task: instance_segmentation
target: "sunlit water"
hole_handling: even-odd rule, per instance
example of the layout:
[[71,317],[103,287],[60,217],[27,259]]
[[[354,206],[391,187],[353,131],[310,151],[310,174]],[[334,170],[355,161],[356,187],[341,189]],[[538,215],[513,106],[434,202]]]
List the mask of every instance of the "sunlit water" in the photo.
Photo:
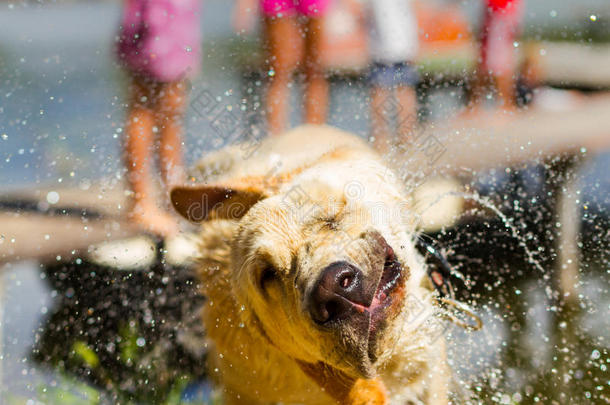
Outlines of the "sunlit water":
[[[596,227],[607,217],[610,159],[608,154],[592,158],[582,172],[582,204],[591,208],[583,213],[585,242],[582,270],[580,306],[559,311],[550,310],[554,305],[547,293],[551,264],[520,258],[511,263],[490,253],[492,247],[512,240],[514,252],[534,258],[533,248],[519,219],[525,213],[515,212],[508,229],[501,224],[485,237],[462,227],[460,235],[438,234],[453,264],[475,281],[473,290],[460,294],[475,305],[483,320],[484,330],[471,334],[454,327],[447,328],[456,380],[461,382],[461,398],[477,397],[486,403],[608,403],[609,332],[608,227]],[[0,15],[0,190],[26,185],[76,182],[101,177],[121,177],[120,144],[123,121],[123,77],[110,58],[113,31],[118,15],[118,4],[104,3],[14,6],[4,3]],[[80,289],[51,283],[49,276],[62,274],[61,267],[50,272],[29,261],[7,266],[1,274],[3,287],[1,299],[3,328],[0,376],[0,404],[36,399],[52,403],[68,403],[68,392],[76,395],[75,403],[83,403],[97,394],[82,384],[91,380],[85,367],[69,355],[80,335],[72,333],[62,339],[49,339],[44,347],[56,350],[57,356],[33,352],[48,331],[51,315],[68,325],[78,321],[87,324],[87,318],[70,319],[73,298],[93,293],[84,286]],[[262,86],[257,80],[242,79],[223,51],[229,23],[226,2],[208,1],[204,15],[207,52],[202,75],[193,83],[193,96],[206,89],[219,98],[221,105],[238,105],[243,93],[247,112],[255,109]],[[330,122],[364,136],[368,131],[367,87],[356,81],[333,82]],[[210,128],[210,121],[190,108],[186,120],[187,161],[192,162],[213,145],[220,145],[225,141]],[[488,194],[511,195],[510,183],[503,172],[481,175],[477,187]],[[460,101],[447,90],[440,89],[429,98],[432,117],[441,117]],[[601,17],[605,15],[598,2],[558,6],[554,18],[564,22],[567,14],[587,7]],[[148,382],[139,381],[124,389],[133,393],[133,386],[149,387],[163,383],[152,379]],[[143,352],[149,348],[136,334],[123,330]],[[189,368],[185,365],[170,372],[173,377]],[[111,342],[99,341],[106,351],[112,349]],[[103,314],[118,326],[122,319]],[[291,105],[298,105],[296,85]],[[518,197],[526,201],[531,195],[524,191]],[[493,201],[487,206],[495,209],[503,204]],[[65,363],[59,368],[61,354],[66,354]],[[122,372],[129,372],[129,365],[120,364]],[[294,111],[292,121],[298,122],[299,111]],[[163,379],[154,372],[144,377]],[[138,398],[152,398],[141,390]],[[91,334],[83,329],[84,342]]]

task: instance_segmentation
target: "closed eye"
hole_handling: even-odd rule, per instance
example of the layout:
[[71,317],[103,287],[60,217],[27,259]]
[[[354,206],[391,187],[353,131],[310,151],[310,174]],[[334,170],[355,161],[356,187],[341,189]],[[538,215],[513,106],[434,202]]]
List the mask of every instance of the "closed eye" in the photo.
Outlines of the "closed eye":
[[273,266],[269,265],[270,266],[265,267],[263,271],[261,273],[259,279],[259,286],[261,290],[265,291],[267,287],[269,284],[277,279],[277,272],[275,268]]

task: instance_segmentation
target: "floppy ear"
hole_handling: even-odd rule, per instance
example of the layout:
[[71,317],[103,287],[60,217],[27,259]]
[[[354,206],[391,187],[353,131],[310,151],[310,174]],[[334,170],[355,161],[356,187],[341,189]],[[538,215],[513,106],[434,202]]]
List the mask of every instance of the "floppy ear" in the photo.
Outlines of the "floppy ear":
[[262,189],[258,189],[254,187],[232,187],[221,185],[202,185],[182,186],[176,187],[171,190],[170,195],[173,207],[184,217],[191,222],[200,222],[207,219],[216,218],[236,219],[242,217],[249,209],[253,205],[267,196]]

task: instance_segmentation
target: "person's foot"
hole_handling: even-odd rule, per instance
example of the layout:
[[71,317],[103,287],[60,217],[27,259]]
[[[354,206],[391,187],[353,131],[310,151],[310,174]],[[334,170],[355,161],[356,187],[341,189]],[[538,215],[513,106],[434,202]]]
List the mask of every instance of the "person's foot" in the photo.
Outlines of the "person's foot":
[[179,230],[179,226],[176,220],[169,214],[160,209],[155,204],[143,202],[139,202],[134,204],[128,216],[129,220],[144,231],[163,237],[169,237],[177,234]]

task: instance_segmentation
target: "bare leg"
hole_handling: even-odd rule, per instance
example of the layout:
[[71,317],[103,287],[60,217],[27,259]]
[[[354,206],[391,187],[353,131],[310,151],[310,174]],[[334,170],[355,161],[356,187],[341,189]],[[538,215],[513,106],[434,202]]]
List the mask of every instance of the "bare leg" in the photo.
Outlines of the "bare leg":
[[182,157],[182,121],[187,98],[184,81],[164,84],[158,96],[157,122],[160,127],[160,144],[159,153],[162,178],[167,188],[182,183],[185,179]]
[[307,23],[306,30],[305,72],[306,76],[305,105],[305,122],[312,124],[322,124],[326,122],[328,106],[328,98],[329,88],[321,61],[321,54],[323,39],[324,18],[310,18]]
[[401,109],[399,112],[399,124],[397,122],[399,139],[396,140],[399,142],[403,142],[413,135],[413,132],[417,125],[417,97],[416,90],[410,86],[400,85],[396,91],[396,96]]
[[471,111],[468,112],[475,114],[482,108],[483,99],[485,95],[489,89],[490,79],[489,75],[482,66],[478,66],[474,75],[473,80],[471,86],[471,92],[469,104],[467,108]]
[[269,132],[273,135],[279,134],[286,130],[288,121],[288,113],[289,83],[291,82],[293,73],[300,58],[302,42],[298,24],[295,17],[284,17],[280,18],[266,18],[265,23],[269,63],[273,73],[270,77],[269,85],[266,97],[266,107]]
[[382,87],[374,86],[371,92],[371,132],[374,139],[373,146],[378,152],[384,154],[388,152],[390,147],[390,127],[388,121],[391,117],[384,113],[384,104],[388,98],[392,96],[392,92],[388,89]]
[[155,200],[155,190],[151,165],[154,161],[152,152],[154,141],[153,133],[154,113],[149,107],[151,100],[154,95],[153,83],[140,83],[135,80],[130,86],[130,104],[127,116],[127,122],[125,136],[125,160],[127,168],[127,179],[130,187],[133,192],[133,197],[128,217],[133,222],[147,231],[163,236],[172,234],[177,231],[177,224],[172,218],[158,207]]
[[501,102],[501,108],[508,111],[514,111],[516,108],[516,94],[515,83],[511,74],[512,73],[497,75],[495,78],[496,87],[498,96]]

